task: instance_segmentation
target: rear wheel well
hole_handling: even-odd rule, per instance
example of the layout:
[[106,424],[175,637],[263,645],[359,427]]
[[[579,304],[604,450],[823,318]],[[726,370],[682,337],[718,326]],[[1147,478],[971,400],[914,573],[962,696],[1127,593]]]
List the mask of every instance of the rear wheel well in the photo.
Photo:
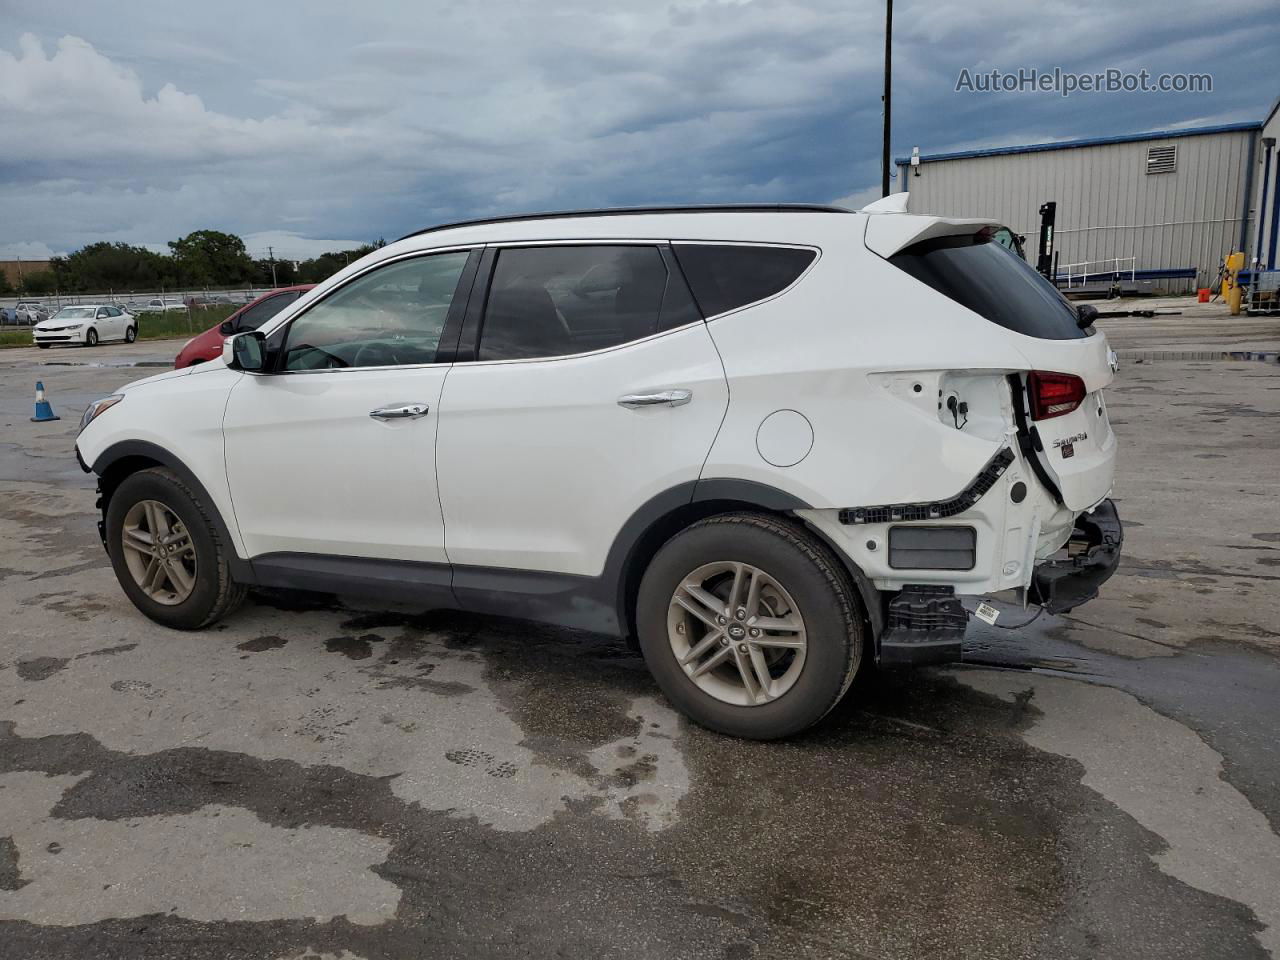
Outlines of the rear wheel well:
[[748,501],[724,499],[696,501],[681,506],[669,512],[650,525],[636,541],[628,557],[620,586],[623,617],[622,631],[629,643],[635,643],[637,635],[636,607],[640,581],[653,558],[666,542],[681,531],[701,520],[720,515],[745,512],[774,517],[813,536],[831,553],[838,564],[849,576],[854,594],[858,599],[859,615],[865,628],[864,635],[874,655],[874,645],[880,631],[880,618],[871,612],[871,605],[879,602],[874,590],[861,572],[851,568],[851,562],[823,536],[796,516],[784,511],[768,509]]

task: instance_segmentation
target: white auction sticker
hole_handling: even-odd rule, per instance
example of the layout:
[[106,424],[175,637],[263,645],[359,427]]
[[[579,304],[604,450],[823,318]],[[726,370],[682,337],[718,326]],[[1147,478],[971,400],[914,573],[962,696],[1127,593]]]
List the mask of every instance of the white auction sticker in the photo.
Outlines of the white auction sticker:
[[983,601],[976,609],[975,615],[980,619],[990,625],[994,625],[1000,614],[998,610]]

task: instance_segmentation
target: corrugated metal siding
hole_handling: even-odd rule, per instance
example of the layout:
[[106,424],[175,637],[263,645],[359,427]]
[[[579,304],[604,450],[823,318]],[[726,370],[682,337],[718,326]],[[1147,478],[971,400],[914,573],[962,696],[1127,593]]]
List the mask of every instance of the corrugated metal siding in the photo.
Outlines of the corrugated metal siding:
[[1262,131],[1257,153],[1255,177],[1254,216],[1258,232],[1250,245],[1248,260],[1252,264],[1255,252],[1260,252],[1259,265],[1263,270],[1273,265],[1280,266],[1280,251],[1272,250],[1271,239],[1272,220],[1277,216],[1276,196],[1280,188],[1280,151],[1272,148],[1266,192],[1265,209],[1259,209],[1263,199],[1263,179],[1266,151],[1261,145],[1261,139],[1276,138],[1280,143],[1280,109],[1270,116]]
[[[907,167],[904,178],[912,213],[991,218],[1027,236],[1029,258],[1038,236],[1040,203],[1057,200],[1055,248],[1061,264],[1135,257],[1137,269],[1197,268],[1197,284],[1206,286],[1216,278],[1221,258],[1238,247],[1248,149],[1253,132],[1239,131],[1196,136],[921,163],[917,177]],[[1177,145],[1177,169],[1172,173],[1146,174],[1148,145]]]

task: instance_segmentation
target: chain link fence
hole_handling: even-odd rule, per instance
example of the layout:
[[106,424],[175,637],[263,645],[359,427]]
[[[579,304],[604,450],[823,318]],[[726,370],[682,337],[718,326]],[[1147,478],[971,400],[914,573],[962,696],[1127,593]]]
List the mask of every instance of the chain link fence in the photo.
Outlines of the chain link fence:
[[[193,288],[177,290],[131,291],[108,290],[104,292],[0,297],[0,325],[28,325],[36,321],[28,319],[33,315],[38,319],[41,312],[50,317],[64,306],[84,304],[111,304],[136,315],[147,313],[187,313],[190,317],[193,328],[201,326],[201,313],[209,309],[222,308],[237,309],[272,290],[270,286],[250,286],[230,288]],[[24,311],[24,316],[18,317],[17,308],[21,304],[37,305],[37,312]]]

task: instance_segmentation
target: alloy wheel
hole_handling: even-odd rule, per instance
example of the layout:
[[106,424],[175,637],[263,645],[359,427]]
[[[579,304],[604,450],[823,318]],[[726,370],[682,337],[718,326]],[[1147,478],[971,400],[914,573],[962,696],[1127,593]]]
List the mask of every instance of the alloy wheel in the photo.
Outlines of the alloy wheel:
[[741,706],[758,706],[775,700],[787,693],[799,679],[807,653],[807,637],[804,620],[792,597],[776,579],[762,569],[742,562],[724,561],[701,565],[681,580],[670,601],[667,622],[669,643],[679,665],[695,686],[720,701]]
[[182,520],[168,507],[156,500],[141,500],[134,504],[125,515],[121,530],[121,543],[127,567],[136,584],[151,600],[164,605],[178,605],[190,596],[196,584],[197,560],[194,543]]

